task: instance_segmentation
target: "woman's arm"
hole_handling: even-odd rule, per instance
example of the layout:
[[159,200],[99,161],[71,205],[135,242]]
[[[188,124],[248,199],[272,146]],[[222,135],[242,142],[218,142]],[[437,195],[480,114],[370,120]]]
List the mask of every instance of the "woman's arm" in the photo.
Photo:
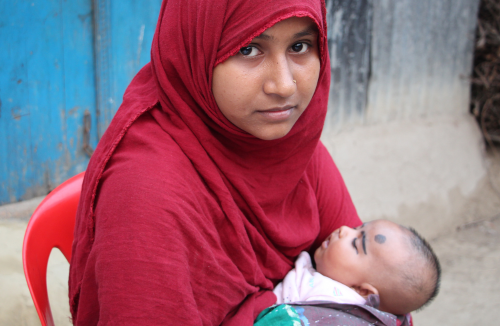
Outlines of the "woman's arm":
[[[95,213],[95,238],[87,264],[79,303],[78,320],[82,325],[93,324],[90,318],[103,325],[129,325],[178,324],[195,325],[210,324],[203,317],[193,294],[193,287],[189,267],[203,245],[183,223],[188,217],[179,215],[179,210],[175,209],[170,210],[168,206],[174,207],[180,203],[173,202],[166,204],[156,181],[145,179],[140,176],[124,176],[110,174],[101,186]],[[210,260],[206,256],[196,267],[203,271],[205,262]]]
[[92,242],[84,248],[79,246],[76,255],[89,255],[84,263],[72,266],[74,278],[73,293],[77,293],[72,304],[76,325],[220,325],[229,313],[234,314],[246,297],[257,290],[246,283],[242,274],[229,258],[219,235],[225,216],[188,160],[173,143],[164,138],[156,144],[142,140],[155,138],[155,128],[144,128],[153,135],[144,135],[131,128],[122,145],[111,158],[100,181],[96,197],[94,224],[89,216],[78,218],[94,232]]

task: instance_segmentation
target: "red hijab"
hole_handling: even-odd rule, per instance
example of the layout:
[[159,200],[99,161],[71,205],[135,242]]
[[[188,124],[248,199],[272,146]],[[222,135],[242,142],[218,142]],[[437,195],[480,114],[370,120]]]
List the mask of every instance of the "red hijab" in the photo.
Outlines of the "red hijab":
[[[341,178],[319,139],[326,114],[330,77],[330,66],[327,48],[325,6],[323,0],[163,0],[151,52],[152,61],[139,72],[126,91],[123,103],[99,144],[86,172],[77,219],[70,274],[69,293],[74,324],[87,325],[100,323],[135,324],[205,324],[250,325],[258,313],[277,299],[269,290],[292,268],[295,257],[303,250],[313,250],[333,229],[346,224],[356,227],[360,222]],[[288,134],[280,139],[269,141],[260,140],[232,125],[218,109],[211,90],[213,69],[269,27],[292,16],[311,18],[318,26],[321,68],[317,89],[308,107]]]

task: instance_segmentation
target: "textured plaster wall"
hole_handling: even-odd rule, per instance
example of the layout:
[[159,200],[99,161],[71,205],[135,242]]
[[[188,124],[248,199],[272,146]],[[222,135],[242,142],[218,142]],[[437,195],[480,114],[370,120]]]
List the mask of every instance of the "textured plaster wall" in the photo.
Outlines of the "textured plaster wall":
[[331,55],[332,82],[324,134],[322,138],[341,170],[362,219],[388,218],[407,225],[412,225],[427,236],[435,236],[456,225],[487,216],[495,211],[481,208],[490,204],[484,199],[491,195],[491,202],[498,201],[488,183],[486,157],[477,123],[468,115],[470,86],[468,78],[471,72],[477,15],[479,0],[355,0],[327,0],[327,7],[329,22],[329,47]]
[[468,79],[472,65],[478,5],[479,0],[381,0],[373,2],[373,27],[371,53],[371,68],[367,108],[365,120],[371,123],[427,117],[432,117],[438,114],[454,114],[468,111],[470,85]]
[[325,133],[322,139],[332,155],[344,178],[361,218],[367,220],[387,218],[403,224],[412,226],[428,237],[433,237],[454,226],[484,217],[488,217],[489,211],[479,211],[477,205],[479,194],[490,191],[487,184],[487,167],[481,135],[475,121],[467,114],[437,116],[432,118],[409,121],[397,121],[368,126],[361,126],[335,133]]

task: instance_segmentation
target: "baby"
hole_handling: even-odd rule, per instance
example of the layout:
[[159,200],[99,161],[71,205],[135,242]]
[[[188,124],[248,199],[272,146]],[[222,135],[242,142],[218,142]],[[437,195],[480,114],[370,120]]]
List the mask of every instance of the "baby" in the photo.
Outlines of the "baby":
[[344,226],[334,231],[315,252],[316,271],[313,267],[309,253],[301,252],[295,264],[295,268],[288,273],[283,281],[277,285],[274,291],[278,299],[277,304],[300,301],[332,301],[338,303],[365,304],[367,299],[379,299],[378,309],[397,315],[402,315],[418,309],[430,302],[438,293],[441,272],[439,261],[430,246],[416,231],[385,220],[379,220],[366,223],[355,229]]

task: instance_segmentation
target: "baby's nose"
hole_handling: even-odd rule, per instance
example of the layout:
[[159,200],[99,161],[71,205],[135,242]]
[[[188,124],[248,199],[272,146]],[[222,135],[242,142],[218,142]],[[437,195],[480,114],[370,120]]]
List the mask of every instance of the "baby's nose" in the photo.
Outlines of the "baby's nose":
[[353,229],[347,226],[342,226],[339,230],[339,238],[341,238],[348,235],[349,234],[353,231]]

